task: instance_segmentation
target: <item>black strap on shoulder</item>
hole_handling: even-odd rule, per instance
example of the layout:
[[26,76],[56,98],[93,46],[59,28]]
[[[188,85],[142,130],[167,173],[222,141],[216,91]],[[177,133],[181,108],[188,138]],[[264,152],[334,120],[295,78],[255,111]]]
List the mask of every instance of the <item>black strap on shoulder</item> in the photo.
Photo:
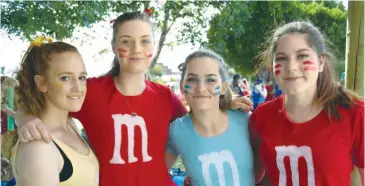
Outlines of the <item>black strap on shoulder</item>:
[[69,159],[60,147],[53,141],[56,146],[60,152],[64,161],[64,164],[61,171],[59,175],[60,181],[61,182],[65,181],[71,177],[73,173],[73,167],[70,160]]

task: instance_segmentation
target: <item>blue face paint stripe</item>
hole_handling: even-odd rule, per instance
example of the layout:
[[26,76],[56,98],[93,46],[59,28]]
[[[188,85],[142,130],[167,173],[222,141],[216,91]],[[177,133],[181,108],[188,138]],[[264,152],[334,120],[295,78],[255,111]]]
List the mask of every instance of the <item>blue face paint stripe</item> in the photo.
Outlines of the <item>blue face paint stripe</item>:
[[188,89],[193,88],[189,85],[185,85],[184,88]]

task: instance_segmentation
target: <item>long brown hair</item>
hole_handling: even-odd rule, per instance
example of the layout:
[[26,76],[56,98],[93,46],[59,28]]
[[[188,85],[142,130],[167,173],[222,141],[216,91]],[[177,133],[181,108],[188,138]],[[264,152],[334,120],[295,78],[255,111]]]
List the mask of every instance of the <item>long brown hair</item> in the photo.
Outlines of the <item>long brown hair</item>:
[[[226,65],[222,57],[215,53],[215,52],[208,50],[198,50],[189,55],[186,59],[185,62],[179,65],[179,70],[182,72],[181,77],[181,84],[186,74],[186,70],[188,63],[197,58],[202,58],[207,57],[216,61],[219,67],[219,73],[221,77],[222,82],[225,83],[228,81],[228,74],[226,69]],[[224,95],[220,95],[219,104],[219,108],[224,111],[229,109],[231,108],[232,96],[229,85],[228,87],[227,85],[227,90]]]
[[325,56],[326,60],[323,71],[319,75],[317,81],[317,90],[312,103],[313,106],[322,106],[328,115],[330,122],[332,117],[336,117],[337,121],[341,119],[338,107],[339,106],[349,109],[354,104],[356,99],[361,99],[356,94],[340,86],[338,86],[335,80],[333,65],[337,64],[337,59],[330,51],[329,43],[321,33],[318,28],[309,22],[301,21],[297,21],[286,24],[284,26],[277,28],[266,45],[266,49],[259,56],[261,60],[259,67],[259,69],[263,69],[263,68],[272,70],[273,58],[278,40],[282,37],[289,34],[301,34],[305,35],[307,44],[318,54],[318,57]]
[[[112,47],[114,47],[116,39],[116,38],[120,25],[124,24],[124,23],[129,21],[138,20],[143,21],[150,24],[152,28],[152,25],[153,27],[151,20],[150,22],[150,18],[144,13],[140,12],[128,12],[121,15],[114,21],[113,26],[113,34],[111,43]],[[112,67],[104,76],[108,75],[114,77],[118,76],[120,72],[120,65],[117,56],[115,56],[112,63]]]
[[17,100],[21,106],[23,106],[29,112],[37,117],[40,117],[44,109],[45,101],[45,95],[39,91],[36,85],[34,78],[37,75],[44,75],[48,69],[49,65],[49,62],[55,54],[58,54],[68,52],[78,52],[75,46],[62,42],[54,42],[52,43],[43,43],[39,46],[33,46],[29,48],[24,57],[21,63],[21,69],[16,73],[16,78],[19,82],[19,86],[15,89],[17,94],[19,95],[19,100]]

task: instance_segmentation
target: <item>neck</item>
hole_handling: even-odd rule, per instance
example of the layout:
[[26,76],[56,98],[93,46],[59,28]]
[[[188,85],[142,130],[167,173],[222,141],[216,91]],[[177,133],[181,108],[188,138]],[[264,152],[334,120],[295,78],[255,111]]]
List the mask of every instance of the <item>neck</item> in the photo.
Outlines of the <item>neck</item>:
[[126,72],[122,72],[116,77],[115,78],[115,83],[118,90],[124,95],[129,96],[133,96],[140,95],[143,91],[145,88],[145,78],[144,73],[133,74]]
[[193,123],[195,128],[198,132],[204,136],[215,136],[225,131],[226,127],[228,126],[228,122],[226,122],[226,117],[227,119],[226,113],[217,108],[217,109],[206,110],[202,111],[193,111],[192,116]]
[[311,90],[313,91],[308,91],[301,93],[292,94],[287,94],[285,97],[285,107],[287,112],[296,113],[302,113],[300,114],[308,113],[312,111],[321,110],[321,108],[317,108],[314,106],[313,105],[313,101],[316,93],[316,89]]
[[[58,130],[68,130],[68,116],[69,112],[67,111],[62,110],[50,104],[46,104],[46,108],[42,114],[40,118],[45,125],[47,129],[51,130],[49,131]],[[46,103],[48,102],[50,101],[46,101]]]

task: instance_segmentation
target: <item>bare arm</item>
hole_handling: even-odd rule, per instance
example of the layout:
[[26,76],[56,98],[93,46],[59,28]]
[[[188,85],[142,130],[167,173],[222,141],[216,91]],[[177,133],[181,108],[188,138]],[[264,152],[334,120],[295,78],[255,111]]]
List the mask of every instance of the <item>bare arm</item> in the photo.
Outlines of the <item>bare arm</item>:
[[165,161],[167,168],[168,169],[172,168],[172,167],[175,163],[178,157],[178,156],[174,154],[167,151],[165,151]]
[[16,172],[18,173],[17,184],[19,186],[59,186],[59,173],[60,169],[59,164],[62,158],[57,149],[52,143],[47,144],[43,141],[39,140],[35,140],[28,143],[20,143],[16,159]]
[[40,119],[26,112],[24,108],[20,107],[17,111],[14,118],[15,119],[15,123],[18,127],[17,134],[18,132],[19,139],[20,141],[25,142],[31,141],[37,139],[42,139],[46,142],[48,143],[51,141],[51,137],[48,132],[44,126],[44,125]]

